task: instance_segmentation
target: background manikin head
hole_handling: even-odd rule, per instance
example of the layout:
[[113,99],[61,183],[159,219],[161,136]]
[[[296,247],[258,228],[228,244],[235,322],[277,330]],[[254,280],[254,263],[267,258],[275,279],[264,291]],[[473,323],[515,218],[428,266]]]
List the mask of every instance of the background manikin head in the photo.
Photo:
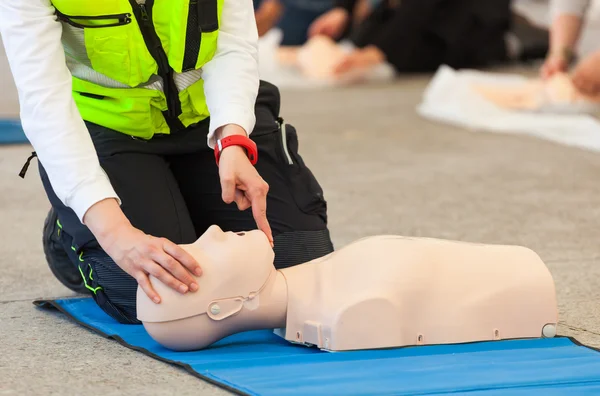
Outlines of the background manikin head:
[[[239,313],[245,309],[255,310],[259,302],[256,295],[273,276],[276,271],[273,264],[274,253],[265,234],[259,230],[239,233],[224,232],[217,226],[211,226],[195,243],[181,246],[194,257],[203,269],[203,275],[195,278],[199,286],[199,291],[180,294],[150,275],[151,285],[161,297],[162,302],[158,304],[153,303],[139,286],[137,293],[137,315],[153,338],[163,345],[173,349],[181,349],[193,343],[200,345],[213,339],[223,338],[225,332],[236,331],[218,322]],[[184,326],[176,323],[181,320],[194,321],[194,326]],[[206,334],[195,334],[191,329],[207,329]],[[180,337],[173,337],[172,331],[181,331]],[[156,326],[169,322],[174,326]],[[167,337],[166,331],[172,332]]]

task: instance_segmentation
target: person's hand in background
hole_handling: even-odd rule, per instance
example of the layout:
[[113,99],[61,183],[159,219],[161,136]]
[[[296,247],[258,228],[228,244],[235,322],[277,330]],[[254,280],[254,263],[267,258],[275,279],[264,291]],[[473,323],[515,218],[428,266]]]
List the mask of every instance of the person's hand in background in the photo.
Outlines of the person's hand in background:
[[600,95],[600,50],[588,56],[578,63],[572,74],[572,79],[575,86],[581,93],[591,96],[595,96]]
[[566,72],[569,66],[570,60],[569,56],[565,53],[558,53],[556,54],[548,54],[540,70],[540,74],[543,79],[547,79],[551,77],[557,73]]
[[[271,229],[266,215],[267,205],[266,199],[269,187],[249,160],[247,154],[243,148],[239,146],[231,146],[223,149],[219,159],[219,172],[222,191],[222,198],[225,203],[229,204],[233,202],[237,204],[239,210],[243,211],[252,208],[253,216],[258,228],[265,233],[272,246],[273,246],[273,238]],[[236,134],[246,136],[247,135],[244,129],[238,125],[230,124],[216,131],[218,139]]]
[[95,204],[87,211],[84,217],[84,223],[92,232],[105,252],[111,257],[120,268],[135,279],[150,299],[156,303],[160,303],[160,297],[153,288],[149,280],[150,274],[168,286],[183,294],[189,291],[195,292],[199,289],[195,279],[191,274],[198,276],[202,274],[201,268],[194,258],[183,249],[174,243],[164,238],[159,238],[148,235],[133,226],[125,216],[115,199],[106,199]]
[[357,49],[347,54],[335,68],[333,73],[338,76],[357,70],[367,70],[384,62],[385,62],[386,58],[385,54],[378,48],[374,46],[368,46],[361,49]]
[[257,25],[258,34],[261,38],[265,34],[275,26],[279,20],[283,12],[283,6],[279,0],[264,0],[255,12],[255,17]]
[[347,10],[338,7],[333,9],[322,15],[313,22],[309,28],[309,37],[312,37],[320,35],[324,35],[334,39],[337,39],[341,37],[350,20],[350,15]]
[[576,15],[564,14],[559,14],[554,19],[550,28],[550,48],[545,61],[540,71],[541,77],[545,79],[552,77],[554,74],[567,71],[571,62],[574,57],[574,50],[578,42],[582,25],[582,18]]

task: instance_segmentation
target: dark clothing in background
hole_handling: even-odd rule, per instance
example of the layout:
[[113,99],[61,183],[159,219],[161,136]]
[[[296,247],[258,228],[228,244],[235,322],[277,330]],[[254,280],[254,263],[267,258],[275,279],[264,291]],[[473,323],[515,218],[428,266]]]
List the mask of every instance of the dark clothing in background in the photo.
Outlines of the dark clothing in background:
[[[299,46],[304,44],[308,39],[308,29],[315,20],[332,8],[332,4],[331,0],[280,0],[284,8],[283,14],[277,24],[282,33],[282,46]],[[253,0],[255,11],[259,8],[263,0]]]
[[[386,55],[388,62],[394,66],[398,72],[434,72],[440,65],[445,64],[455,68],[483,67],[507,61],[505,34],[510,30],[511,13],[510,0],[383,0],[376,7],[366,20],[353,30],[350,37],[351,41],[360,48],[370,45],[376,46]],[[351,14],[357,0],[336,0],[336,6],[346,8]]]

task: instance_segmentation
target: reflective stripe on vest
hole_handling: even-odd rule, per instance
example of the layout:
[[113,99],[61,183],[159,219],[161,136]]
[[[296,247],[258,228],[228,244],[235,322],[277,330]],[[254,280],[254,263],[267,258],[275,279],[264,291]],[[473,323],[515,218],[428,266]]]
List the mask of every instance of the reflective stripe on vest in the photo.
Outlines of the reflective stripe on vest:
[[204,93],[201,68],[214,56],[217,46],[218,30],[224,0],[105,0],[99,1],[63,0],[52,0],[58,18],[63,24],[63,43],[67,59],[67,64],[73,76],[73,96],[83,119],[139,138],[150,138],[157,133],[169,133],[198,122],[209,116]]

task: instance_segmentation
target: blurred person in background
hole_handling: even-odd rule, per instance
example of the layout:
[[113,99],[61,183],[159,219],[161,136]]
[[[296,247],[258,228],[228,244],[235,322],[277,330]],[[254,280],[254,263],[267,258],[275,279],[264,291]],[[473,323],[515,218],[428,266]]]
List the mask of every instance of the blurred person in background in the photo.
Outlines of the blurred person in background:
[[[432,0],[428,1],[414,0],[381,0],[365,20],[352,30],[349,37],[357,49],[349,54],[337,67],[337,73],[341,74],[356,68],[367,68],[385,62],[391,63],[399,73],[435,71],[440,65],[445,64],[454,68],[483,67],[499,63],[508,60],[506,35],[510,28],[512,14],[509,0]],[[335,39],[341,38],[348,28],[356,8],[357,0],[335,0],[334,8],[318,18],[310,27],[309,36],[325,35]]]
[[305,43],[308,38],[308,30],[310,25],[319,17],[329,11],[332,7],[331,0],[254,0],[255,14],[259,35],[262,36],[274,27],[280,28],[283,36],[281,46],[299,46]]
[[[575,57],[575,48],[580,38],[586,13],[591,4],[591,0],[552,0],[551,5],[552,22],[550,33],[550,48],[545,61],[540,71],[543,78],[548,78],[559,72],[567,72]],[[583,93],[594,96],[600,93],[600,49],[584,58],[577,63],[572,72],[572,79],[575,86]]]

